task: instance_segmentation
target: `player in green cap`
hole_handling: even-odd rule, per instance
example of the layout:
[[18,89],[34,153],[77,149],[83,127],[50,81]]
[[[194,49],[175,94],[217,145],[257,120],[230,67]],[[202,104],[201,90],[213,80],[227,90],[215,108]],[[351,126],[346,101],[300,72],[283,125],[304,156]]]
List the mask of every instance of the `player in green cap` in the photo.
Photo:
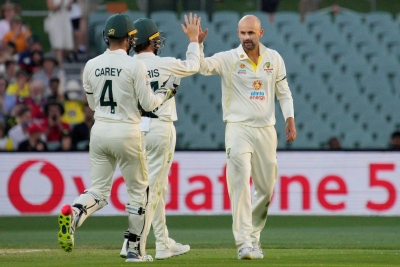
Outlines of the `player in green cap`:
[[[95,113],[95,122],[91,131],[89,158],[91,174],[91,187],[74,200],[72,209],[63,208],[58,218],[60,229],[58,236],[58,241],[63,250],[69,252],[73,250],[75,229],[81,225],[89,215],[107,205],[107,200],[110,195],[113,175],[118,163],[127,187],[129,202],[126,206],[126,210],[129,214],[128,218],[130,231],[128,237],[126,262],[152,261],[151,256],[145,255],[145,245],[149,226],[145,226],[151,221],[147,219],[146,205],[151,206],[151,201],[148,197],[147,161],[143,144],[144,138],[139,125],[141,118],[137,104],[139,100],[144,110],[153,110],[173,96],[174,90],[162,88],[155,93],[151,89],[144,63],[126,54],[135,46],[135,36],[137,32],[131,19],[125,14],[116,14],[109,17],[104,28],[103,37],[109,48],[102,54],[88,61],[83,71],[83,84],[89,106]],[[165,86],[173,86],[168,82]]]

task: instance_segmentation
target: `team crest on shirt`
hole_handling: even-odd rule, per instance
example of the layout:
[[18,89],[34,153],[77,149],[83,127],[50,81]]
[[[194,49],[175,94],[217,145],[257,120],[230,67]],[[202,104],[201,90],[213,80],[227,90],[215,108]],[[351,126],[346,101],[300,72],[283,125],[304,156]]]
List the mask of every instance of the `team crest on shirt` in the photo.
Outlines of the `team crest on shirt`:
[[253,86],[255,90],[260,90],[261,89],[263,85],[261,81],[259,80],[257,80],[253,82]]
[[270,62],[266,62],[263,67],[263,70],[267,73],[269,74],[273,72],[271,71],[275,70],[273,68],[273,66]]

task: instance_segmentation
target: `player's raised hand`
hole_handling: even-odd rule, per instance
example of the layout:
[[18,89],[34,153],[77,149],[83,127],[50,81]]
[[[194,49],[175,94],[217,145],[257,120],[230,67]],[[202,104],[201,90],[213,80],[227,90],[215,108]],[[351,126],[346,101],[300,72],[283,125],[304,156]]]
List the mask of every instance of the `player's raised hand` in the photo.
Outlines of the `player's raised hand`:
[[200,44],[203,43],[208,33],[208,28],[205,29],[203,33],[203,31],[200,22],[199,25],[199,30],[198,41]]
[[285,129],[286,135],[286,142],[288,143],[293,141],[297,138],[296,137],[297,134],[295,125],[294,120],[292,117],[288,117],[286,121],[286,131]]
[[189,18],[186,14],[184,15],[185,23],[186,25],[181,24],[182,29],[184,32],[188,37],[191,43],[192,42],[198,42],[199,28],[200,21],[201,19],[197,17],[197,13],[193,15],[190,11]]

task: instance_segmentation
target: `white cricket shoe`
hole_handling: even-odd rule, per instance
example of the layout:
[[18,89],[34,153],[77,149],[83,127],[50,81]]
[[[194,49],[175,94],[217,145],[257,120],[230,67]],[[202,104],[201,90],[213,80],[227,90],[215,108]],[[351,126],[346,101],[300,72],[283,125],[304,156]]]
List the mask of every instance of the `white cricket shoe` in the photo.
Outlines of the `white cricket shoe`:
[[128,249],[128,251],[126,255],[126,259],[125,262],[142,262],[153,261],[153,259],[151,255],[149,255],[145,254],[144,256],[140,256],[139,251],[134,249]]
[[238,253],[238,259],[243,260],[247,259],[248,260],[252,260],[253,258],[252,251],[253,253],[253,248],[249,247],[244,247],[240,249]]
[[263,259],[264,257],[264,253],[261,247],[261,246],[260,242],[253,242],[252,245],[253,245],[253,249],[252,253],[253,259]]
[[180,243],[175,242],[173,239],[169,238],[169,246],[163,245],[163,247],[160,247],[156,246],[156,253],[155,258],[159,260],[161,260],[169,258],[175,256],[181,255],[186,253],[190,250],[190,246],[188,245],[184,245]]
[[124,239],[124,240],[120,253],[120,257],[125,258],[127,257],[127,245],[128,239]]
[[60,229],[58,233],[58,242],[62,249],[67,252],[72,252],[74,245],[74,234],[76,226],[76,218],[77,214],[75,214],[75,210],[73,209],[72,208],[73,212],[69,215],[65,215],[61,212],[58,217],[58,222]]

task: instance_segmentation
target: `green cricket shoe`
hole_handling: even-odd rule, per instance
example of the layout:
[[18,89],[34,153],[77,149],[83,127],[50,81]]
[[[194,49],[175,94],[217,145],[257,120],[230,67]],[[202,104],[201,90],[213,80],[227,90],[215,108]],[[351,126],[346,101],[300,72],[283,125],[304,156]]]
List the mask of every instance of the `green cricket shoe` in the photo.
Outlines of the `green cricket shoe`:
[[62,212],[58,217],[58,222],[60,229],[58,233],[58,242],[62,249],[67,252],[72,252],[74,245],[74,233],[75,229],[73,221],[73,213],[70,215],[64,215]]

